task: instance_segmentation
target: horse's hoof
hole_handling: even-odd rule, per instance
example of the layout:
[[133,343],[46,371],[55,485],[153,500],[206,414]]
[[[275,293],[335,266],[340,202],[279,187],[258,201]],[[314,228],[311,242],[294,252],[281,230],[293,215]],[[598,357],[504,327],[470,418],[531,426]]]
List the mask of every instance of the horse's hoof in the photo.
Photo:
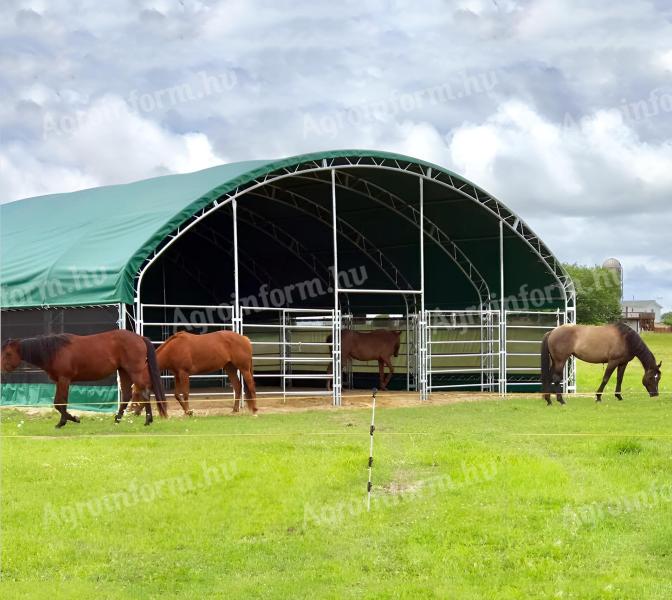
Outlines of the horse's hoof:
[[66,425],[66,422],[60,422],[55,425],[56,430],[57,429],[59,429]]
[[623,399],[623,398],[620,394],[616,394],[615,397],[618,399],[616,400],[622,401]]
[[73,416],[72,421],[79,424],[81,422],[79,417],[75,416]]
[[192,417],[193,415],[193,410],[190,410],[185,413],[187,415],[185,416]]

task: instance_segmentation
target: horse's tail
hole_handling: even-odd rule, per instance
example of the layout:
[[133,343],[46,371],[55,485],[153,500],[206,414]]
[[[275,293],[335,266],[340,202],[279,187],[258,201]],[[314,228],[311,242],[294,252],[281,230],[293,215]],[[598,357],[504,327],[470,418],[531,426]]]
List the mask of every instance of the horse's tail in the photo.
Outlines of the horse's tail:
[[541,372],[542,392],[547,393],[551,393],[551,368],[552,364],[548,339],[551,333],[552,332],[547,332],[542,339],[541,350]]
[[153,390],[156,400],[159,412],[162,417],[168,417],[166,399],[160,376],[160,372],[156,356],[156,352],[152,343],[147,337],[143,337],[147,350],[147,360],[149,373]]

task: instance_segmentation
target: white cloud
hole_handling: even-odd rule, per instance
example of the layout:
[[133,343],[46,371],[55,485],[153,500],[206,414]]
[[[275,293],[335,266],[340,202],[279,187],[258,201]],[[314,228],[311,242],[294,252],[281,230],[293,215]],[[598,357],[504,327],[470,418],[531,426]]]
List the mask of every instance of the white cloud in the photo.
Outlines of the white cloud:
[[[298,0],[288,8],[270,0],[173,2],[169,0],[123,0],[119,3],[8,0],[0,6],[0,64],[4,102],[0,104],[0,200],[194,170],[221,162],[286,155],[326,148],[357,147],[392,150],[447,165],[493,193],[529,220],[562,259],[600,262],[606,255],[616,255],[633,271],[654,273],[672,306],[672,283],[669,269],[656,270],[670,255],[672,176],[672,111],[661,104],[672,69],[670,8],[663,1],[563,0],[427,0],[419,10],[389,0],[349,1],[337,12],[331,4]],[[384,115],[304,134],[305,117],[335,119],[354,108],[380,103],[391,106],[397,98],[449,82],[458,86],[466,75],[497,73],[493,89],[437,102],[423,101],[410,110],[388,110]],[[189,83],[199,90],[201,72],[212,77],[235,72],[235,87],[149,112],[137,112],[129,98]],[[45,116],[80,119],[68,134],[44,136]],[[639,278],[634,283],[645,296],[653,279]],[[95,120],[98,111],[113,111],[115,118]],[[632,103],[645,104],[643,114],[633,116]]]
[[28,145],[16,143],[0,150],[0,183],[7,199],[11,199],[53,192],[64,192],[91,186],[125,182],[170,173],[191,172],[228,161],[216,154],[204,133],[189,133],[179,134],[166,130],[155,122],[131,110],[124,100],[114,96],[106,96],[74,114],[53,115],[47,113],[44,117],[43,133],[46,138],[31,152]]
[[50,193],[63,192],[92,187],[99,185],[100,181],[91,175],[84,173],[80,168],[59,166],[51,161],[42,161],[31,155],[27,149],[16,144],[0,149],[0,188],[2,192],[0,202]]
[[659,66],[668,71],[672,72],[672,49],[660,53],[656,58],[656,62]]
[[481,124],[467,124],[455,130],[450,141],[450,156],[455,169],[502,198],[510,200],[522,214],[541,213],[554,210],[595,217],[605,213],[652,212],[668,209],[672,186],[672,142],[668,141],[653,144],[642,141],[627,124],[618,110],[599,111],[568,127],[545,119],[530,107],[517,101],[507,101]]

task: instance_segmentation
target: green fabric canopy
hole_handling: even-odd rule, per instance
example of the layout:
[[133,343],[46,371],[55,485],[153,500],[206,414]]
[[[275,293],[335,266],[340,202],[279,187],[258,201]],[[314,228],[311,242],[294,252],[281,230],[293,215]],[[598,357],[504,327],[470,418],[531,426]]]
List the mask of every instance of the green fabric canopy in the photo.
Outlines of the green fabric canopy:
[[[0,205],[1,303],[3,308],[92,305],[133,302],[134,280],[143,261],[176,229],[217,198],[270,173],[311,161],[318,162],[337,158],[387,160],[429,167],[473,188],[479,195],[488,196],[484,191],[442,167],[397,154],[360,150],[341,150],[316,153],[275,160],[248,161],[219,166],[188,174],[171,175],[125,184],[25,199]],[[498,261],[497,218],[473,201],[436,187],[426,193],[426,212],[452,236],[463,239],[463,247],[493,289],[498,289],[499,270]],[[522,281],[542,287],[555,282],[555,276],[518,234],[507,231],[507,268],[512,291]],[[441,297],[456,293],[458,287],[447,281],[441,281],[441,274],[460,275],[439,267],[436,261],[449,262],[444,254],[439,257],[434,249],[428,247],[427,260],[438,266],[426,269],[432,274],[428,285],[442,286]],[[369,175],[379,184],[407,185],[400,195],[417,196],[417,183],[411,185],[409,177],[382,170]],[[345,193],[343,205],[344,215],[355,220],[366,201]],[[379,226],[364,219],[361,226],[373,240],[386,238]],[[409,260],[409,251],[390,246],[390,253],[401,264]],[[466,296],[473,291],[466,285],[462,305],[473,299]],[[384,218],[384,210],[378,207],[377,219]],[[323,235],[313,243],[325,245]],[[492,200],[499,207],[512,214],[509,210]]]
[[133,301],[133,280],[142,261],[167,235],[200,208],[219,195],[256,176],[259,171],[277,164],[270,161],[251,161],[215,167],[190,174],[165,176],[131,183],[31,198],[0,205],[1,297],[2,307],[71,306]]

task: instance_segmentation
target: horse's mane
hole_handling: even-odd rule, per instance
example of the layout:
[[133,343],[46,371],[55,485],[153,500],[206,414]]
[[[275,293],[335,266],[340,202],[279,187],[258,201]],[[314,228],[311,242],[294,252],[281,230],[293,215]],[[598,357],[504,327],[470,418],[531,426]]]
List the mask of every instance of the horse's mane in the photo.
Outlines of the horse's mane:
[[46,367],[51,361],[54,356],[65,346],[71,343],[71,334],[58,334],[56,335],[40,336],[18,340],[21,359],[39,367]]
[[622,321],[615,324],[623,337],[630,353],[641,361],[645,369],[655,368],[656,364],[654,355],[637,332]]

